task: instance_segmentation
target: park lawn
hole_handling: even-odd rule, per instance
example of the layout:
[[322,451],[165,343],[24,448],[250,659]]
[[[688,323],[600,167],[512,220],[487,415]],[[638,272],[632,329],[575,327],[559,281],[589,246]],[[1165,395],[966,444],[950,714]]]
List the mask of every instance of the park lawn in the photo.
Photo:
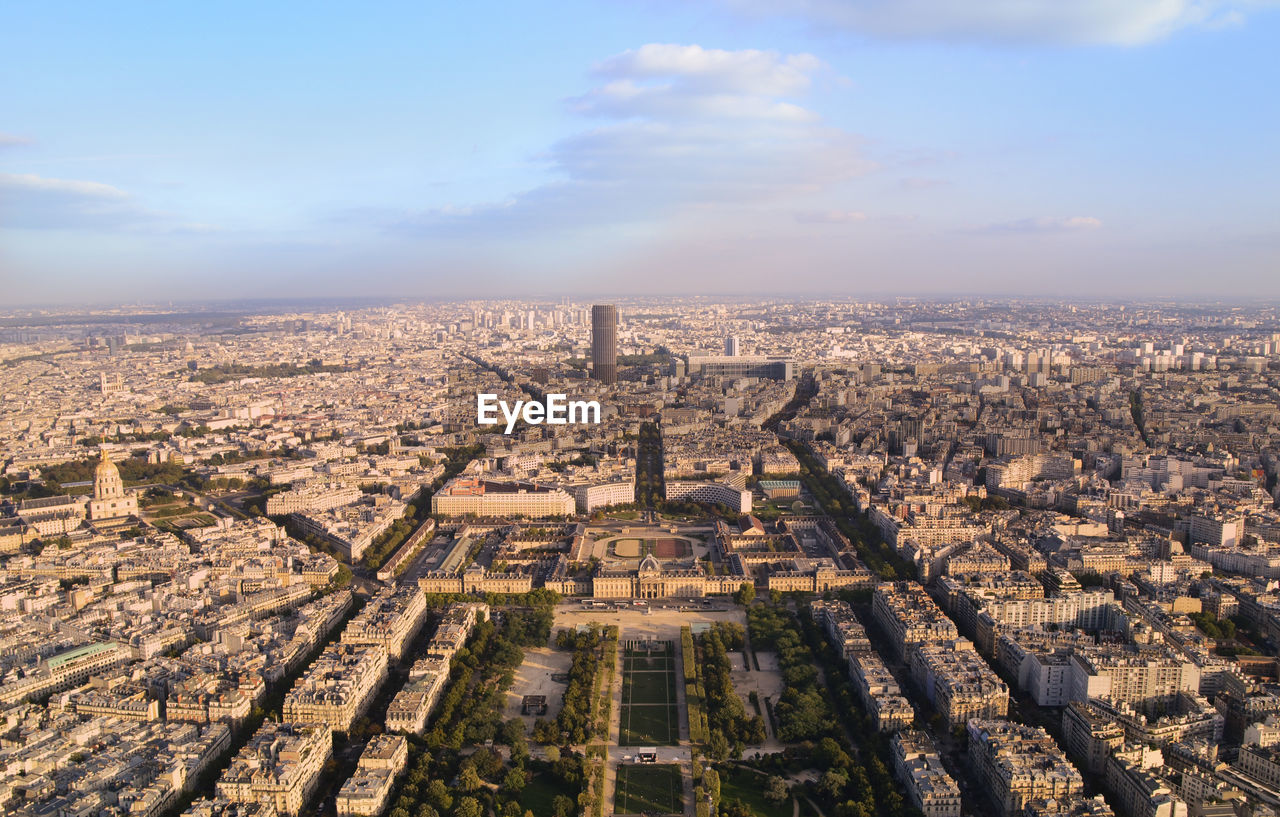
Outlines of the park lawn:
[[622,764],[618,769],[614,811],[619,814],[638,814],[648,812],[664,814],[678,814],[684,811],[680,766],[670,764],[658,765]]
[[674,673],[670,671],[664,672],[630,672],[627,676],[630,681],[624,690],[624,702],[630,705],[670,704],[675,702]]
[[553,813],[552,800],[558,794],[564,794],[574,801],[576,810],[577,792],[566,792],[553,780],[545,774],[540,774],[533,777],[520,793],[518,800],[523,809],[531,811],[536,815],[549,815]]
[[817,810],[815,805],[808,799],[803,797],[799,798],[800,812],[800,817],[822,817],[822,814]]
[[679,727],[677,706],[672,705],[637,705],[624,707],[623,720],[619,743],[626,746],[641,746],[674,745],[678,742]]
[[199,510],[192,505],[186,504],[169,503],[164,506],[152,508],[143,508],[144,512],[155,518],[166,518],[194,513]]
[[[738,800],[743,802],[759,817],[792,817],[793,807],[790,799],[778,807],[770,805],[763,797],[764,786],[768,776],[727,766],[721,766],[716,768],[720,776],[721,800]],[[805,814],[806,803],[801,799],[801,815]]]
[[679,737],[679,716],[676,705],[675,659],[672,654],[629,653],[624,657],[623,678],[622,716],[620,742],[623,746],[676,745]]
[[674,657],[670,655],[651,655],[641,654],[626,655],[624,669],[630,672],[669,672],[674,673]]

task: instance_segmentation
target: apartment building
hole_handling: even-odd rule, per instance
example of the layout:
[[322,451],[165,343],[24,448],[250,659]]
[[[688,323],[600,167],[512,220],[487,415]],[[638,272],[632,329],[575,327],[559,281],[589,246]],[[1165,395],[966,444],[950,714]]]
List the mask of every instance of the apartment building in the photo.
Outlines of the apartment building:
[[927,698],[950,727],[964,726],[971,718],[990,719],[1003,718],[1008,714],[1009,690],[967,639],[958,638],[953,640],[929,642],[918,645],[909,661],[916,684],[925,691]]
[[968,757],[981,785],[996,807],[1001,817],[1013,817],[1029,804],[1039,800],[1069,801],[1082,798],[1084,788],[1083,780],[1078,770],[1068,762],[1053,740],[1043,729],[1009,721],[973,719],[967,725],[969,746]]
[[1142,706],[1151,709],[1166,707],[1173,704],[1179,692],[1199,692],[1200,669],[1191,661],[1166,651],[1140,650],[1135,647],[1109,645],[1092,649],[1074,650],[1069,660],[1070,690],[1068,699],[1082,701],[1092,698],[1104,698]]
[[327,723],[303,723],[266,721],[233,759],[216,783],[216,793],[219,798],[238,803],[257,802],[271,803],[279,815],[297,816],[320,782],[323,767],[332,754],[332,730]]
[[752,492],[727,482],[694,481],[686,480],[668,480],[665,484],[665,500],[674,502],[685,501],[713,504],[723,504],[738,513],[746,514],[752,511]]
[[903,786],[911,805],[929,817],[960,817],[962,813],[961,794],[957,783],[945,770],[931,738],[925,732],[903,731],[895,734],[891,741],[895,776]]
[[428,718],[448,681],[450,667],[449,660],[441,657],[429,657],[416,660],[410,670],[409,679],[393,698],[388,707],[386,717],[386,726],[388,730],[419,734],[423,732]]
[[959,637],[955,625],[937,606],[921,585],[914,582],[899,582],[878,584],[873,595],[873,617],[887,635],[897,658],[902,659],[907,658],[912,650],[920,644],[933,641],[953,641]]
[[393,792],[396,776],[406,767],[408,755],[408,741],[403,735],[384,735],[371,738],[360,756],[355,773],[345,781],[337,794],[335,804],[338,817],[373,817],[384,810]]
[[283,705],[283,720],[301,723],[324,723],[336,731],[346,732],[371,702],[387,675],[388,653],[383,645],[332,644],[325,649],[310,666],[306,674],[296,682],[285,698]]
[[381,591],[369,601],[356,617],[348,623],[342,634],[341,642],[345,644],[382,645],[392,659],[399,660],[410,643],[422,626],[427,614],[426,597],[416,586],[392,586]]

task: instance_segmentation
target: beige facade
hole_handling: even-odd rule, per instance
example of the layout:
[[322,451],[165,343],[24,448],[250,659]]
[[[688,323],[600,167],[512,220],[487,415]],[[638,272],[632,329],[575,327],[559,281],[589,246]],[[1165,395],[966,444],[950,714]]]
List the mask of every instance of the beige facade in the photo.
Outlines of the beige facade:
[[332,754],[332,732],[327,724],[274,723],[268,720],[240,751],[223,773],[216,786],[217,796],[236,802],[269,802],[281,815],[297,815],[320,783],[323,766]]
[[136,516],[139,512],[138,501],[135,493],[126,491],[118,468],[111,460],[108,452],[104,449],[95,473],[93,498],[88,502],[88,518],[94,521],[132,516]]

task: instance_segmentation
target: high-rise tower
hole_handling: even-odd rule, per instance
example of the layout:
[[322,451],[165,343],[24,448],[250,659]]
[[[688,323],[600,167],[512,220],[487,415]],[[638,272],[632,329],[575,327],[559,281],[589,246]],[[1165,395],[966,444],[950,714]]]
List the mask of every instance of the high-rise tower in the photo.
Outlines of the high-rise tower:
[[617,310],[615,305],[592,305],[592,352],[593,378],[605,385],[612,385],[616,383],[617,373],[616,357],[617,353]]

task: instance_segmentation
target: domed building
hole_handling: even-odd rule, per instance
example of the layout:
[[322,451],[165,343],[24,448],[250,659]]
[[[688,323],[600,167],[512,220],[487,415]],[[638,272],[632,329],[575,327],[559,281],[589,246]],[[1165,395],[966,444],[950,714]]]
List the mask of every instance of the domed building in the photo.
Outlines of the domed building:
[[95,521],[120,518],[139,514],[138,500],[135,493],[126,491],[118,467],[112,462],[108,451],[103,448],[100,461],[95,470],[93,498],[89,501],[89,519]]

